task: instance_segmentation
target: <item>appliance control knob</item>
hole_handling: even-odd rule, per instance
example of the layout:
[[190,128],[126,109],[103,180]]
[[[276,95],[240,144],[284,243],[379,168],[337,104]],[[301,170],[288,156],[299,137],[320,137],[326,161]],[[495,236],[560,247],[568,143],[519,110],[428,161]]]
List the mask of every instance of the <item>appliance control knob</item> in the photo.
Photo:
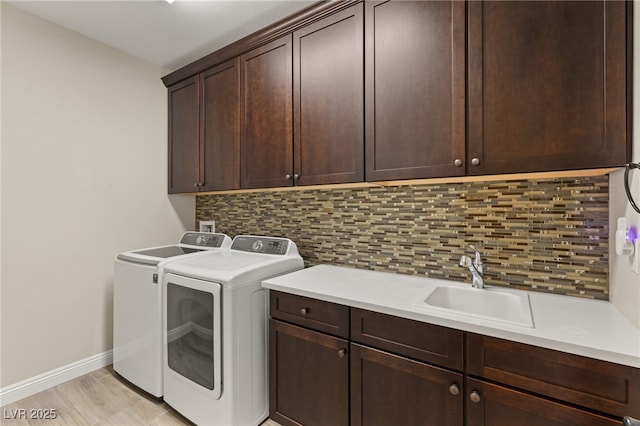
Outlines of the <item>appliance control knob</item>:
[[253,251],[258,252],[260,252],[262,249],[264,245],[262,241],[263,240],[257,240],[253,243],[252,247]]
[[469,396],[471,401],[475,403],[479,403],[481,400],[480,394],[476,391],[472,391]]

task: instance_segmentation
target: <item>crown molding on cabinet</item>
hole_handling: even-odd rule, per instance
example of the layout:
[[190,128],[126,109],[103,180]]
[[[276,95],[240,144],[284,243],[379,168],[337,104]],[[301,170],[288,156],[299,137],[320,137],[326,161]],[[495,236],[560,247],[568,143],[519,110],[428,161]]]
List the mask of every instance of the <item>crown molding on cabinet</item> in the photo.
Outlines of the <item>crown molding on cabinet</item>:
[[310,23],[361,1],[359,0],[330,0],[318,2],[299,12],[251,34],[181,68],[163,77],[162,80],[166,87],[170,86],[227,60],[240,55],[267,43]]

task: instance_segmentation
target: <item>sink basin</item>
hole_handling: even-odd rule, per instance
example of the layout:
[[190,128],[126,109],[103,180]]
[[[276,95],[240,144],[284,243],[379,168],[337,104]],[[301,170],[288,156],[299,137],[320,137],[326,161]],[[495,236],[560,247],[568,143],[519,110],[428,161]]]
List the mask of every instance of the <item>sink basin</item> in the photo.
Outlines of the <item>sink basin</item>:
[[438,286],[425,300],[414,304],[417,308],[432,309],[438,311],[497,321],[504,323],[532,328],[534,327],[528,294],[524,292],[510,292],[489,288],[479,289],[470,287]]

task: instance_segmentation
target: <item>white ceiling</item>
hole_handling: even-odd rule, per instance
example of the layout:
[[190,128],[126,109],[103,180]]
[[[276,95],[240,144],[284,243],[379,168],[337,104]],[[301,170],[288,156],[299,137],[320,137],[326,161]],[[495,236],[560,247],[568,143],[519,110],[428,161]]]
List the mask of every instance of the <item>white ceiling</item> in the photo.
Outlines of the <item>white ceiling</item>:
[[30,13],[172,71],[274,22],[290,15],[314,3],[316,0],[177,0],[172,5],[162,0],[112,1],[94,0],[58,1],[5,0],[10,4]]

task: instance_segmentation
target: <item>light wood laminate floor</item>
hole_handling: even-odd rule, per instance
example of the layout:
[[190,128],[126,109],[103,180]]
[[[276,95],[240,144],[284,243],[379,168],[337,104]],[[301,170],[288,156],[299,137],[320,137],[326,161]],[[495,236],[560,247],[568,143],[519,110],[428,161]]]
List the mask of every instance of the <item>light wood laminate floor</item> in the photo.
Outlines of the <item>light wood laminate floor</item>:
[[[1,408],[0,424],[10,426],[35,425],[91,425],[99,426],[106,425],[123,426],[136,425],[177,426],[193,424],[162,401],[148,395],[115,374],[113,369],[109,366],[67,382]],[[55,410],[56,418],[47,420],[29,419],[32,410]],[[271,420],[267,420],[260,426],[280,426]],[[26,410],[24,416],[20,416],[21,410]],[[12,417],[27,417],[13,419]]]

